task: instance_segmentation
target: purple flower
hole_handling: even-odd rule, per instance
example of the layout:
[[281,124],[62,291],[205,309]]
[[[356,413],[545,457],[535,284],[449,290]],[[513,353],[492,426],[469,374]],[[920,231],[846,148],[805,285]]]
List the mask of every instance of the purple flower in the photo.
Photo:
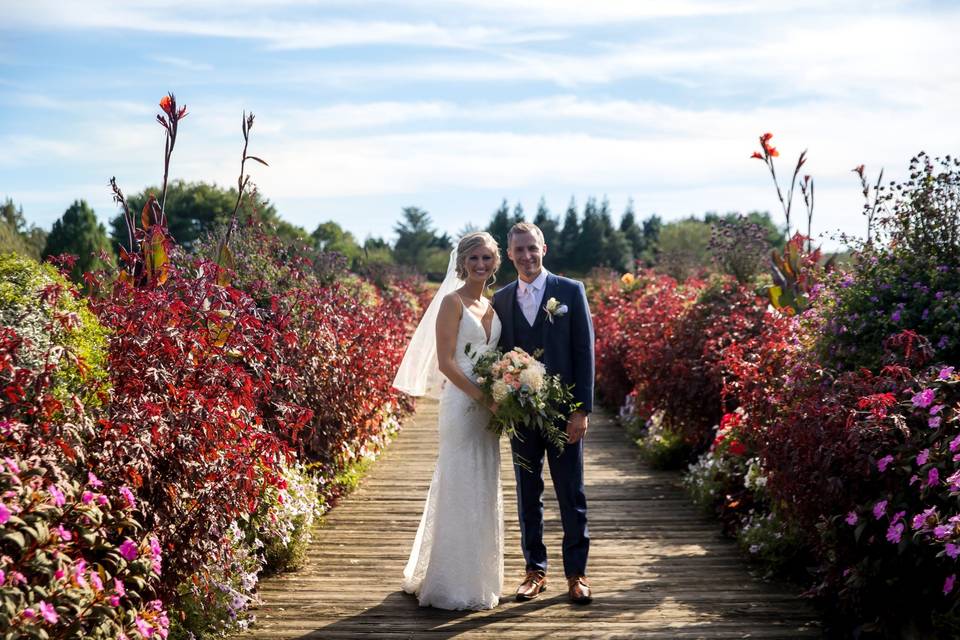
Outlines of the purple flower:
[[52,497],[54,502],[55,506],[60,507],[65,504],[65,497],[62,491],[55,485],[51,484],[48,489],[48,491]]
[[137,629],[144,638],[150,638],[154,633],[153,627],[139,616],[137,616],[135,620],[135,624]]
[[54,607],[46,602],[42,600],[39,603],[39,610],[44,619],[50,624],[55,624],[58,622],[59,618]]
[[928,471],[927,486],[936,486],[939,482],[939,472],[937,467],[933,467]]
[[960,487],[960,471],[957,471],[947,478],[946,481],[949,484],[952,491],[957,491]]
[[937,404],[932,406],[931,406],[929,410],[930,415],[935,415],[939,414],[941,410],[946,406],[942,404]]
[[941,421],[941,416],[933,416],[928,419],[928,424],[931,429],[936,429],[940,427]]
[[953,590],[956,578],[956,574],[952,574],[947,577],[944,583],[943,590],[943,594],[945,595],[949,594]]
[[890,319],[893,323],[899,323],[901,319],[901,311],[898,309],[891,314]]
[[29,607],[24,610],[22,614],[24,618],[32,619],[36,617],[36,614],[33,608]]
[[886,534],[886,539],[890,542],[895,544],[900,543],[904,529],[905,528],[903,523],[897,523],[895,524],[891,524]]
[[883,500],[876,502],[873,508],[873,514],[876,519],[879,519],[885,515],[887,504],[887,500]]
[[127,539],[120,545],[119,550],[122,556],[129,561],[132,561],[136,559],[138,555],[138,549],[136,544],[129,539]]
[[121,495],[126,501],[128,505],[131,509],[135,508],[136,503],[135,498],[131,490],[126,486],[122,486],[119,491]]
[[934,536],[938,539],[944,539],[950,536],[953,530],[953,527],[949,525],[938,525],[933,529]]
[[858,520],[858,517],[855,511],[851,511],[846,515],[845,521],[847,524],[852,526],[857,524]]
[[955,369],[956,368],[952,366],[948,366],[941,369],[938,374],[938,380],[946,380],[950,379]]
[[5,524],[9,519],[11,515],[11,512],[4,503],[0,503],[0,524]]
[[935,394],[934,390],[929,388],[923,390],[912,397],[912,402],[914,406],[921,408],[925,408],[930,406],[934,400]]
[[945,548],[946,552],[946,555],[955,560],[960,554],[960,545],[952,543],[947,543]]
[[956,452],[960,447],[960,436],[958,436],[952,440],[949,445],[949,450],[952,452]]
[[949,338],[946,336],[942,336],[939,341],[938,340],[937,347],[938,349],[942,349],[946,348],[949,344]]
[[937,516],[937,512],[935,507],[931,507],[913,517],[912,528],[918,530],[924,526],[927,520],[932,519],[936,520]]
[[[876,465],[878,469],[881,473],[885,472],[890,463],[892,463],[894,459],[893,456],[888,454],[882,458],[877,461]],[[957,438],[960,439],[960,437]]]
[[925,449],[917,455],[916,459],[916,463],[921,466],[925,464],[928,460],[930,452],[929,449]]
[[891,520],[891,523],[896,523],[900,521],[906,515],[906,511],[898,511],[893,517]]

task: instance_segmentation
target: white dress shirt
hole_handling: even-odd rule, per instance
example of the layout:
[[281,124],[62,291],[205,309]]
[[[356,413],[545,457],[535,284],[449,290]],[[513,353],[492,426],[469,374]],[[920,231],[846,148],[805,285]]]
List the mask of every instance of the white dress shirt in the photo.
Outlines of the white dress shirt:
[[524,315],[530,326],[534,326],[537,315],[543,300],[546,281],[548,274],[547,270],[543,269],[540,274],[533,282],[527,283],[518,278],[517,298],[518,303]]

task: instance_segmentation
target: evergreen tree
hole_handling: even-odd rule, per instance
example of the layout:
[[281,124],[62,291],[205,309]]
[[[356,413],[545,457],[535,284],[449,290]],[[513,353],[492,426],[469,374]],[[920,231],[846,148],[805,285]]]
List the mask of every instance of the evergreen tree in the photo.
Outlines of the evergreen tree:
[[595,198],[589,197],[585,205],[578,249],[574,259],[575,270],[583,274],[587,273],[591,268],[602,264],[608,237],[608,229],[601,212],[598,208]]
[[559,249],[559,220],[551,215],[545,203],[545,199],[541,196],[533,223],[540,228],[543,234],[545,243],[550,251],[554,251]]
[[575,198],[571,197],[564,216],[563,224],[553,256],[550,260],[553,270],[563,273],[571,271],[576,269],[576,258],[580,241],[581,229]]
[[[500,246],[501,256],[501,266],[497,276],[498,282],[502,284],[511,281],[517,277],[516,269],[507,255],[507,236],[515,221],[516,209],[514,216],[510,215],[508,203],[504,198],[499,208],[495,211],[486,231],[491,234]],[[519,214],[523,213],[521,208]]]
[[442,277],[446,270],[449,252],[453,244],[447,234],[437,235],[434,229],[428,212],[417,207],[405,207],[402,212],[403,218],[394,228],[398,236],[394,249],[394,257],[397,263],[412,267],[432,278]]
[[643,235],[643,251],[637,258],[647,267],[652,267],[657,263],[659,256],[659,237],[662,226],[662,219],[656,214],[652,214],[642,223]]
[[637,260],[643,255],[645,247],[645,239],[642,229],[636,222],[633,202],[632,198],[628,203],[625,211],[621,219],[619,229],[630,246],[632,256]]
[[100,255],[105,254],[112,258],[110,251],[111,245],[104,226],[99,223],[93,210],[83,199],[74,202],[54,224],[43,251],[43,258],[69,253],[78,257],[70,275],[74,282],[81,283],[84,272],[109,266],[110,260],[101,260]]
[[12,252],[40,260],[46,242],[47,231],[33,225],[28,226],[23,214],[22,207],[16,207],[8,197],[0,207],[0,253]]

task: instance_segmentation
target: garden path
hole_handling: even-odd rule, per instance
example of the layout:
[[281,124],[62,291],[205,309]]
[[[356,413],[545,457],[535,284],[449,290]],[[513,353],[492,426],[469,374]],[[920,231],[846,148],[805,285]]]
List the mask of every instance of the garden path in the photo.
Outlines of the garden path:
[[[564,581],[554,573],[550,589],[534,602],[516,603],[510,597],[524,570],[516,521],[516,500],[508,446],[503,446],[506,531],[506,576],[501,607],[486,612],[452,612],[419,608],[414,598],[399,591],[400,577],[414,537],[435,460],[437,403],[421,400],[419,409],[353,494],[345,498],[318,529],[304,570],[265,580],[260,587],[264,602],[254,628],[238,637],[262,639],[419,638],[485,637],[490,638],[784,638],[821,636],[815,612],[789,587],[752,578],[732,541],[721,538],[717,523],[700,514],[685,496],[677,474],[654,471],[638,460],[636,448],[609,418],[594,415],[586,444],[585,469],[592,543],[589,572],[596,596],[593,605],[577,608],[567,602]],[[561,534],[558,510],[548,482],[545,494],[546,540],[554,568],[558,566]]]

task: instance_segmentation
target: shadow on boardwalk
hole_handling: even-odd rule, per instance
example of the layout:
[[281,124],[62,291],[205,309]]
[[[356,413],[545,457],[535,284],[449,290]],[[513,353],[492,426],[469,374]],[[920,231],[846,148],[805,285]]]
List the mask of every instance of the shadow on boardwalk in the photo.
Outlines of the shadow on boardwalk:
[[[548,591],[534,602],[516,603],[510,596],[522,575],[514,486],[506,443],[503,449],[506,528],[506,579],[503,604],[488,612],[451,612],[419,607],[415,599],[399,590],[400,576],[412,544],[436,455],[436,403],[425,402],[358,490],[333,511],[319,529],[305,570],[264,581],[261,594],[264,600],[256,625],[241,638],[451,638],[455,637],[520,638],[784,638],[821,636],[814,611],[787,586],[755,580],[748,572],[733,543],[720,537],[717,524],[701,516],[685,497],[675,474],[652,471],[637,460],[635,448],[614,424],[596,415],[587,441],[585,466],[592,543],[589,572],[597,596],[593,604],[581,608],[568,603],[562,574],[551,572]],[[554,567],[558,566],[561,532],[556,505],[546,482],[546,537]]]

